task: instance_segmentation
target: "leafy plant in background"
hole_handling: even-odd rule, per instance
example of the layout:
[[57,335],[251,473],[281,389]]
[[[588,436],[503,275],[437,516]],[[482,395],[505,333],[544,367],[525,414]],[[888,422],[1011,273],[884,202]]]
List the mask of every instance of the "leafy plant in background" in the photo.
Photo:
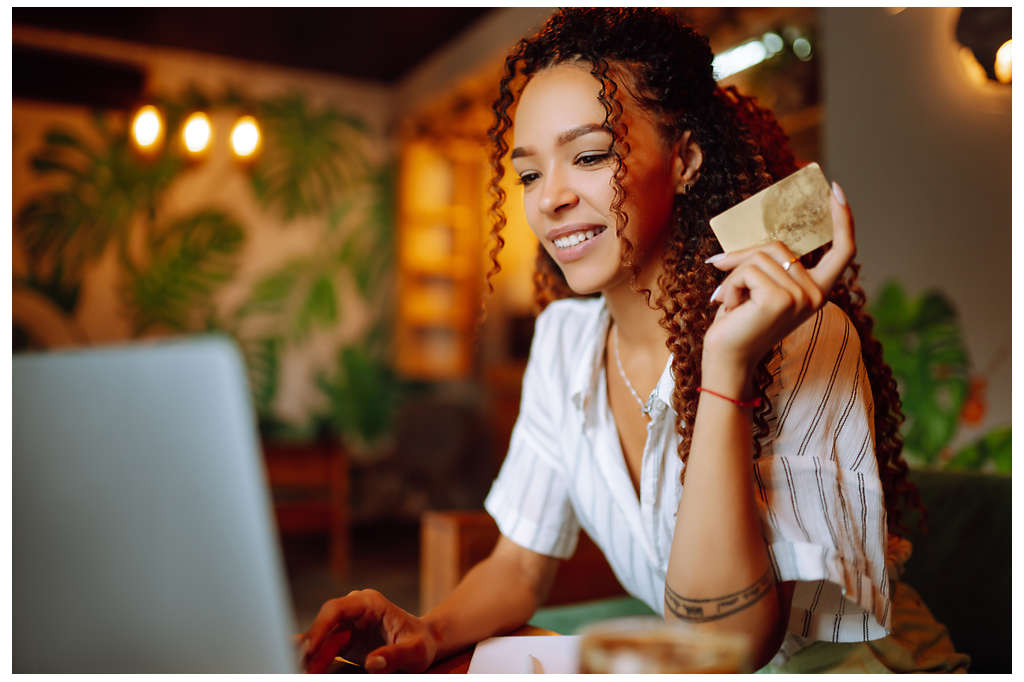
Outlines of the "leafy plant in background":
[[962,423],[971,383],[969,358],[956,311],[948,298],[938,291],[927,291],[916,299],[908,297],[897,282],[887,282],[869,310],[875,321],[874,333],[883,346],[885,359],[892,369],[898,383],[906,421],[903,428],[904,451],[912,464],[933,468],[1010,472],[1010,427],[1003,427],[992,430],[973,443],[954,453],[949,447]]
[[[147,160],[136,154],[125,130],[112,127],[104,115],[96,112],[90,120],[100,143],[90,144],[67,128],[56,127],[46,132],[41,150],[30,159],[34,172],[60,182],[59,188],[46,191],[24,204],[15,220],[28,256],[28,275],[14,278],[14,286],[33,290],[52,302],[67,317],[76,309],[86,268],[96,263],[111,246],[115,248],[123,276],[121,295],[137,335],[159,322],[179,331],[190,327],[189,313],[209,298],[212,291],[232,273],[244,233],[238,223],[225,212],[210,208],[170,221],[157,220],[161,197],[181,172],[184,162],[170,153]],[[142,248],[133,247],[133,237],[141,228],[146,239],[135,240]],[[175,112],[171,111],[167,121],[175,123]]]
[[[299,94],[253,100],[234,90],[212,99],[192,87],[178,97],[158,97],[170,137],[190,110],[226,107],[254,112],[263,126],[263,152],[248,174],[256,201],[288,230],[293,219],[311,219],[322,238],[314,250],[272,268],[252,286],[248,299],[228,314],[213,308],[213,294],[235,275],[246,230],[226,212],[210,206],[184,216],[165,218],[164,195],[189,167],[170,144],[155,155],[145,159],[134,150],[126,125],[115,126],[100,112],[91,117],[98,143],[90,144],[69,129],[56,127],[46,133],[41,150],[31,159],[35,173],[54,178],[56,187],[29,200],[16,216],[16,225],[28,256],[28,273],[14,279],[14,287],[29,289],[52,303],[73,324],[86,269],[114,247],[121,268],[117,293],[135,336],[151,331],[227,331],[237,338],[246,356],[256,404],[265,433],[308,437],[327,430],[365,451],[386,438],[403,386],[390,370],[388,324],[393,285],[394,222],[392,165],[370,161],[370,139],[362,121],[328,108],[315,112]],[[362,298],[371,317],[356,339],[338,351],[337,366],[312,379],[329,404],[304,425],[286,425],[273,414],[285,352],[317,331],[341,323],[346,287]],[[257,335],[247,331],[254,316],[263,322]],[[30,343],[29,332],[15,328],[15,338]]]

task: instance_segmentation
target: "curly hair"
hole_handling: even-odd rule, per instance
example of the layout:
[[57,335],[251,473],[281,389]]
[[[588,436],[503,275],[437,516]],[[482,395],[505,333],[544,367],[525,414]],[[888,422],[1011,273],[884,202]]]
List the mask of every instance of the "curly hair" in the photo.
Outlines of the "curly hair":
[[[532,74],[567,61],[587,66],[601,87],[598,98],[606,113],[604,125],[611,133],[614,163],[612,213],[615,217],[622,262],[632,270],[631,286],[661,313],[660,324],[667,332],[675,385],[672,398],[680,440],[677,453],[684,463],[688,458],[700,384],[703,338],[714,316],[709,297],[726,275],[704,261],[722,249],[709,227],[709,219],[798,169],[786,136],[771,113],[733,87],[719,88],[712,71],[712,54],[707,39],[669,13],[650,9],[569,9],[556,12],[536,36],[522,39],[507,58],[493,109],[496,120],[487,133],[491,141],[492,249],[488,282],[500,269],[497,257],[504,243],[501,233],[506,221],[502,208],[507,196],[501,186],[508,143],[504,137],[513,124],[508,111]],[[702,172],[688,191],[676,196],[657,295],[636,285],[640,265],[632,261],[633,246],[623,232],[629,218],[623,209],[629,152],[618,91],[620,82],[641,107],[653,115],[665,140],[674,143],[688,130],[703,152]],[[827,297],[845,312],[858,332],[874,401],[875,448],[890,531],[902,532],[902,508],[908,504],[923,511],[918,491],[907,478],[907,464],[901,456],[901,402],[892,373],[883,360],[881,345],[872,335],[873,321],[864,309],[865,295],[857,281],[860,266],[851,262]],[[537,312],[554,300],[576,296],[543,245],[539,245],[534,280]],[[768,368],[771,352],[755,368],[754,385],[763,402],[753,415],[755,459],[761,455],[763,441],[773,436],[768,422],[773,409],[767,392],[773,380]],[[811,268],[824,254],[824,246],[800,259]]]

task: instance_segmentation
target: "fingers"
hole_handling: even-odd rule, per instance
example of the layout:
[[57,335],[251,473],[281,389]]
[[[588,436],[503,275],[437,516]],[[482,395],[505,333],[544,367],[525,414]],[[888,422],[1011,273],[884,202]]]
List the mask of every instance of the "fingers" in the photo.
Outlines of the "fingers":
[[831,202],[831,209],[833,224],[833,240],[831,249],[827,251],[811,272],[811,276],[824,293],[830,292],[836,281],[856,253],[853,216],[842,188],[834,181]]
[[[758,306],[778,312],[793,306],[795,300],[806,299],[799,287],[791,280],[789,282],[781,281],[771,269],[771,266],[758,257],[759,262],[749,261],[733,271],[723,283],[717,298],[722,301],[722,310],[729,311],[737,308],[750,299],[755,300]],[[775,263],[774,267],[784,276],[789,276]]]
[[341,628],[329,634],[318,648],[310,649],[303,666],[308,673],[321,673],[326,672],[333,662],[335,656],[350,642],[352,635],[351,629]]
[[[728,311],[743,303],[749,296],[753,286],[757,285],[763,287],[759,295],[763,304],[768,297],[774,297],[780,305],[792,307],[797,314],[802,314],[807,308],[816,309],[825,299],[814,281],[803,266],[781,242],[772,242],[749,254],[746,260],[731,273],[713,295],[711,300],[723,302],[722,309]],[[756,274],[749,273],[748,270],[757,270]]]
[[426,649],[426,644],[422,637],[412,636],[400,640],[393,644],[387,645],[370,652],[366,660],[365,668],[372,673],[415,672],[422,672],[428,664],[428,653]]
[[369,590],[364,590],[325,602],[306,634],[309,645],[309,651],[316,652],[323,646],[325,639],[339,627],[362,629],[376,625],[383,610],[382,596],[376,600],[375,596],[380,594]]

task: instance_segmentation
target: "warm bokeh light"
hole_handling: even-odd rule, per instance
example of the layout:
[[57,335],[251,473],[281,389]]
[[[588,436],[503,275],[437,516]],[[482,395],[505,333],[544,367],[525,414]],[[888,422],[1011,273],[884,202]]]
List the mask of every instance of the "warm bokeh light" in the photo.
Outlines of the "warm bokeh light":
[[979,84],[983,84],[987,81],[987,76],[984,69],[977,60],[973,52],[970,48],[964,46],[959,49],[959,56],[961,64],[969,79]]
[[248,157],[254,154],[258,147],[260,142],[260,131],[256,120],[251,116],[243,116],[236,123],[231,134],[231,141],[232,147],[236,155],[240,157]]
[[792,49],[795,55],[802,61],[807,61],[811,58],[812,50],[810,41],[804,37],[800,37],[793,41]]
[[762,37],[762,42],[770,54],[774,55],[781,51],[784,47],[784,42],[781,36],[773,32],[767,32]]
[[158,110],[153,105],[146,105],[137,112],[132,124],[133,137],[137,145],[143,149],[149,149],[155,146],[161,138],[163,130],[163,122]]
[[721,80],[753,66],[761,62],[769,56],[768,48],[759,40],[752,40],[730,49],[726,50],[714,57],[712,66],[716,79]]
[[897,15],[903,12],[907,8],[903,7],[887,7],[886,10],[890,15]]
[[209,146],[212,136],[212,129],[209,118],[204,112],[195,112],[189,116],[184,125],[182,133],[183,141],[187,150],[193,154],[197,154],[205,150]]
[[1012,39],[1006,41],[999,49],[996,54],[994,69],[998,81],[1002,83],[1012,83]]

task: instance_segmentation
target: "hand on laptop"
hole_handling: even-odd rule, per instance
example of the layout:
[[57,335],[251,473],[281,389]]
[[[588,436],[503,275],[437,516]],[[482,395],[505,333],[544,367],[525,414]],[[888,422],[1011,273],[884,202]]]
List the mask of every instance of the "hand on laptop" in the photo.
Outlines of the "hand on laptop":
[[377,591],[372,589],[352,592],[345,596],[325,602],[307,632],[298,637],[307,644],[302,666],[309,673],[326,672],[338,655],[361,664],[370,673],[424,672],[435,659],[438,648],[437,639],[423,621],[395,605]]

